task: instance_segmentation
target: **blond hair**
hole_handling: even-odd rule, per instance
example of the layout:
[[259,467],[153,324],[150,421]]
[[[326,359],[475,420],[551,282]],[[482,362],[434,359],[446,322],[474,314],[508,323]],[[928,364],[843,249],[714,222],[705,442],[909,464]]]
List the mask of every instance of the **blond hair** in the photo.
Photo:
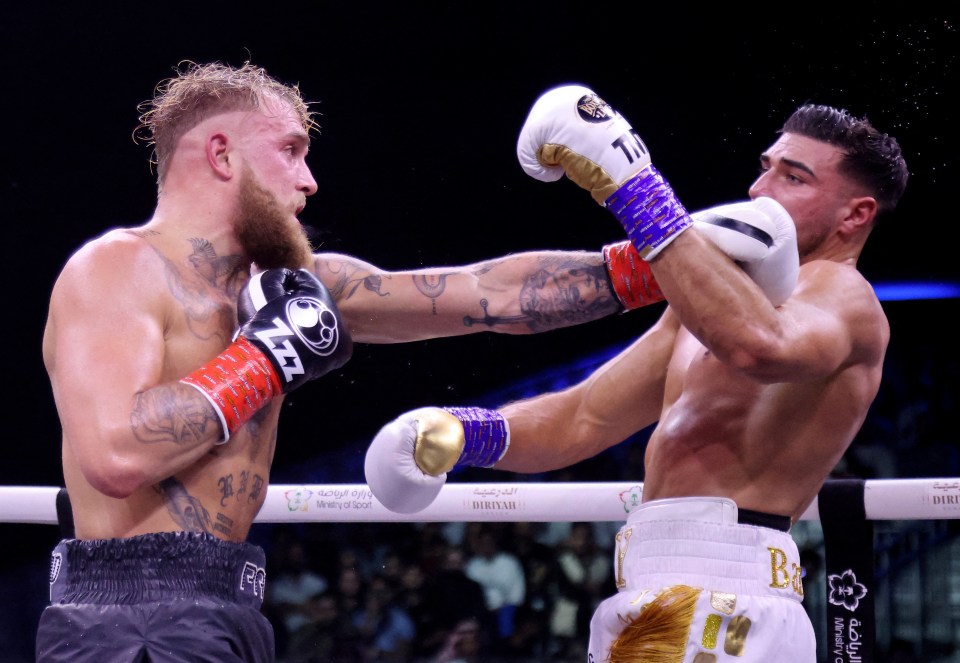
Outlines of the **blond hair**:
[[247,62],[240,67],[234,67],[217,62],[201,64],[183,60],[175,69],[177,74],[156,84],[153,98],[140,103],[137,108],[140,113],[139,123],[133,137],[153,145],[152,163],[157,167],[158,183],[163,182],[171,156],[179,139],[188,131],[207,118],[225,112],[255,110],[261,108],[265,97],[276,98],[288,104],[298,115],[304,129],[308,134],[318,128],[308,104],[303,98],[297,85],[286,85],[267,74],[265,69]]

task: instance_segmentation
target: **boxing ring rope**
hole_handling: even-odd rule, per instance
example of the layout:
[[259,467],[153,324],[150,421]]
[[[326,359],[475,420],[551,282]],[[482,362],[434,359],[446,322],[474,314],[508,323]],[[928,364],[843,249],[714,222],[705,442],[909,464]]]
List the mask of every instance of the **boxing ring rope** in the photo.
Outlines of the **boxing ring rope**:
[[[446,483],[435,501],[424,510],[413,514],[394,514],[376,500],[365,484],[341,484],[311,485],[282,484],[269,486],[265,502],[254,522],[259,523],[310,522],[474,522],[492,521],[515,522],[577,522],[624,521],[632,508],[640,503],[642,482],[472,483]],[[960,519],[960,477],[925,479],[868,480],[864,482],[864,505],[867,520],[927,520]],[[0,523],[58,524],[56,500],[61,487],[0,486]],[[802,515],[802,520],[819,520],[818,499]]]

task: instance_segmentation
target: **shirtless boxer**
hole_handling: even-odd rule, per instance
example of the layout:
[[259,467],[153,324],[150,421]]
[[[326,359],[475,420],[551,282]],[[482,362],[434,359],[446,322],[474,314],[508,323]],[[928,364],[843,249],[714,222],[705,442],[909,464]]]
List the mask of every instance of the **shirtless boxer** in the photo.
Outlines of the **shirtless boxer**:
[[37,639],[37,661],[170,660],[270,661],[274,656],[273,631],[259,610],[264,590],[263,551],[245,541],[266,495],[284,393],[345,363],[353,343],[391,343],[488,331],[523,335],[563,327],[662,300],[648,269],[629,244],[610,245],[602,252],[547,251],[520,253],[471,265],[389,273],[351,256],[314,253],[297,219],[317,185],[305,161],[314,120],[298,89],[276,81],[258,66],[187,65],[142,106],[142,136],[154,145],[159,195],[153,217],[141,226],[111,229],[71,255],[54,285],[42,349],[62,427],[62,470],[71,501],[76,538],[60,542],[52,556],[50,605],[41,616]]
[[520,137],[517,153],[526,172],[547,182],[567,174],[615,214],[640,255],[646,257],[669,305],[657,323],[626,349],[575,387],[504,405],[500,409],[427,407],[406,413],[382,428],[368,450],[365,473],[374,495],[391,510],[416,511],[431,502],[451,469],[465,464],[533,474],[561,468],[592,457],[656,422],[646,449],[642,502],[616,537],[617,593],[599,605],[591,623],[589,659],[592,663],[638,661],[693,663],[783,661],[815,663],[815,634],[802,605],[802,569],[789,528],[806,510],[858,431],[878,390],[889,333],[888,322],[872,287],[857,270],[857,260],[879,218],[893,212],[905,188],[909,174],[896,139],[842,109],[804,104],[788,118],[775,142],[760,156],[761,173],[749,190],[751,200],[778,202],[794,221],[800,265],[794,284],[784,263],[773,259],[753,275],[707,241],[647,155],[628,164],[618,146],[630,142],[630,126],[588,88],[565,86],[549,91],[534,104]]

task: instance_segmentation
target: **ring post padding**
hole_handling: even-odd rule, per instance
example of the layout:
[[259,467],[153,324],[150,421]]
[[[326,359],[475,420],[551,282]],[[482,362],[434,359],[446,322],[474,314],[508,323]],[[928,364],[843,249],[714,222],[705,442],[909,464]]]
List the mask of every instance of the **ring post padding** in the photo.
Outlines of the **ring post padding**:
[[863,480],[850,479],[829,481],[823,485],[818,498],[822,507],[821,520],[824,537],[825,567],[826,631],[823,635],[824,641],[830,643],[831,659],[834,663],[874,663],[876,622],[875,610],[874,523],[866,518],[865,497],[865,484]]

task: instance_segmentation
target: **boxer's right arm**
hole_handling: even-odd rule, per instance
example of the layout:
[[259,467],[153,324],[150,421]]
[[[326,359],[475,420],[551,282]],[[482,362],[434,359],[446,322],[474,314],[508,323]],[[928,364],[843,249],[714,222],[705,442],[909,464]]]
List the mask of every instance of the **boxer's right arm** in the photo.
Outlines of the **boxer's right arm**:
[[43,353],[63,431],[64,453],[71,455],[83,476],[94,488],[112,497],[123,498],[140,488],[170,476],[200,459],[224,434],[217,414],[206,396],[192,386],[165,377],[169,369],[165,338],[170,315],[170,298],[163,286],[168,277],[152,249],[131,233],[115,232],[80,249],[66,264],[53,289],[43,343]]
[[199,390],[216,410],[224,433],[222,444],[257,411],[276,396],[286,393],[345,364],[352,354],[352,339],[330,294],[319,280],[307,270],[272,269],[253,276],[239,296],[238,313],[241,324],[233,343],[217,356],[181,380]]
[[207,401],[194,388],[164,379],[167,364],[165,335],[169,298],[161,285],[168,277],[152,248],[131,233],[114,231],[82,247],[67,261],[52,290],[43,342],[43,354],[63,434],[63,453],[92,487],[107,495],[120,499],[189,465],[208,452],[221,431]]

